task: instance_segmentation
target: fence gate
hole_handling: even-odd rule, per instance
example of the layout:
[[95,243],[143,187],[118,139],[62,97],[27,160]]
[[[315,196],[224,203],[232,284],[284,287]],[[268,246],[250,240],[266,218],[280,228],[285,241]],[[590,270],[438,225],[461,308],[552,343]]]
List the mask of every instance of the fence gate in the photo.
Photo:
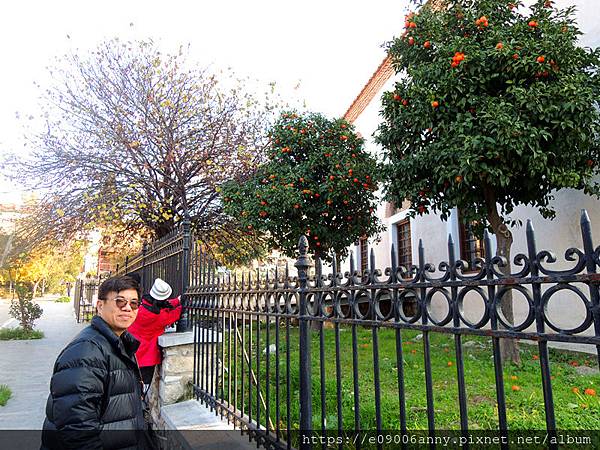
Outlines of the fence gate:
[[98,284],[98,279],[78,279],[75,284],[74,299],[74,306],[76,318],[78,323],[85,322],[89,322],[95,313],[95,307],[94,302],[97,298]]

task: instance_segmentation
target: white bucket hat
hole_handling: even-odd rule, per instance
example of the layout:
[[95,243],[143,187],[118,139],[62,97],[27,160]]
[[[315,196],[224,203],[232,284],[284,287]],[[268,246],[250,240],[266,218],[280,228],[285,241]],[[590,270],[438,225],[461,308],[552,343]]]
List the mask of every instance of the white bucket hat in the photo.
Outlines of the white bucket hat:
[[161,279],[157,278],[154,283],[150,291],[150,296],[156,300],[165,300],[169,298],[172,293],[172,288],[168,283]]

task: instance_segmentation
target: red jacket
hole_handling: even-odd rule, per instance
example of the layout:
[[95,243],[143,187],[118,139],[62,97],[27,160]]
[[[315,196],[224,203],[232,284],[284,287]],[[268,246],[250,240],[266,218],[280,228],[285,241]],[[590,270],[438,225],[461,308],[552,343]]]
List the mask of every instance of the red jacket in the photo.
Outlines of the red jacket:
[[[153,366],[161,363],[161,353],[158,344],[158,337],[163,334],[166,327],[174,323],[180,318],[182,310],[180,303],[179,298],[167,300],[175,307],[174,309],[164,308],[159,309],[159,313],[155,313],[143,306],[140,307],[135,321],[127,330],[140,341],[140,345],[136,353],[137,360],[140,367]],[[143,304],[152,305],[145,297],[142,301]]]

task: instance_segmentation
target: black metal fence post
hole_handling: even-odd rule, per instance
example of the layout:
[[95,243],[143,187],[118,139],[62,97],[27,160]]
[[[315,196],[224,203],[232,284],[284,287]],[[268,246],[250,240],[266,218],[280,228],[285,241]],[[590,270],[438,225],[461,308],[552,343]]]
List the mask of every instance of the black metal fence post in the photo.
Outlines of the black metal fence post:
[[303,234],[299,241],[299,257],[295,264],[298,272],[299,290],[299,345],[300,367],[299,379],[300,379],[300,449],[308,449],[312,448],[310,441],[310,432],[312,429],[312,400],[311,391],[312,383],[311,378],[310,325],[308,316],[307,297],[307,293],[308,269],[310,265],[307,254],[308,246],[307,238]]
[[176,326],[176,331],[181,332],[190,331],[192,327],[191,321],[189,319],[189,309],[188,309],[186,293],[189,285],[190,265],[191,232],[191,222],[189,217],[187,214],[182,223],[183,242],[182,245],[182,261],[180,277],[181,275],[181,295],[180,299],[182,306],[182,314]]
[[[581,209],[580,224],[585,257],[587,273],[595,275],[597,262],[596,252],[593,245],[591,222],[586,209]],[[593,319],[595,335],[600,337],[600,293],[598,287],[598,282],[594,282],[590,281],[589,286],[591,309]],[[600,367],[600,345],[596,345],[598,367]]]
[[[146,257],[148,248],[148,244],[145,240],[143,243],[142,252],[142,256],[141,279],[141,283],[143,294],[144,294],[149,291],[149,287],[147,282],[146,279]],[[127,271],[127,259],[126,261],[126,273]]]

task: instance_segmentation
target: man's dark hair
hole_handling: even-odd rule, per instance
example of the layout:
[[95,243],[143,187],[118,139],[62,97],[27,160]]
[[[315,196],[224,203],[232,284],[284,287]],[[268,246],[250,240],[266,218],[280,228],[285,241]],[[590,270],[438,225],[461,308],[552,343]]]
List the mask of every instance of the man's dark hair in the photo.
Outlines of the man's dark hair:
[[129,276],[117,276],[106,279],[100,286],[98,292],[98,299],[102,300],[106,300],[108,293],[113,292],[117,293],[129,289],[135,289],[138,294],[138,298],[142,297],[141,296],[140,285],[138,281],[133,278]]
[[141,275],[136,272],[129,272],[124,275],[134,279],[136,281],[141,285]]

